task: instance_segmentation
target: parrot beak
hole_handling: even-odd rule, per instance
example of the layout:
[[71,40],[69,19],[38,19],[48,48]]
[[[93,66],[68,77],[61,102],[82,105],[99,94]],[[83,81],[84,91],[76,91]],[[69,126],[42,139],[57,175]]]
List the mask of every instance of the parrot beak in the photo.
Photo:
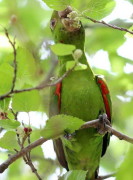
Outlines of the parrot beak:
[[52,17],[50,22],[50,26],[51,30],[54,30],[55,27],[57,23],[57,22],[59,18],[61,22],[62,19],[68,19],[67,16],[68,14],[72,12],[72,9],[69,5],[65,10],[61,11],[54,11],[53,15],[54,17],[55,18]]
[[72,13],[72,9],[69,5],[65,10],[61,11],[58,12],[59,17],[62,18],[67,18],[67,16],[71,11]]
[[79,19],[78,14],[75,10],[74,12],[70,6],[68,6],[65,10],[61,11],[58,12],[58,15],[65,29],[69,32],[73,32],[79,30],[81,26],[81,23]]

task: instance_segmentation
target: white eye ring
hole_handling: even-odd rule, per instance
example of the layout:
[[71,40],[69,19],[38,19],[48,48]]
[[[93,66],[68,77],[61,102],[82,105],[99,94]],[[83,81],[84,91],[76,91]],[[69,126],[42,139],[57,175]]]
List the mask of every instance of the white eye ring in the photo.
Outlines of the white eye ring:
[[56,25],[57,20],[54,18],[55,19],[51,19],[50,24],[50,28],[53,30]]

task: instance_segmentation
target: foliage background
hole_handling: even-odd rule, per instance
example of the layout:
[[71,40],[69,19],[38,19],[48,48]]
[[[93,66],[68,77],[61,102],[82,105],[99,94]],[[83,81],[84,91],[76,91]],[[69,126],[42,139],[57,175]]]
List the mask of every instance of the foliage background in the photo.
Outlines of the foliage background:
[[[86,31],[86,38],[85,49],[88,59],[88,60],[96,74],[103,74],[106,78],[111,94],[113,105],[113,127],[133,137],[133,113],[132,109],[133,105],[133,61],[132,48],[133,46],[132,37],[127,34],[126,33],[93,23],[88,20],[83,19],[84,26]],[[53,42],[52,35],[49,26],[49,21],[51,16],[52,10],[39,0],[12,0],[0,0],[0,25],[7,28],[12,38],[15,36],[17,41],[17,58],[18,68],[17,81],[15,87],[17,89],[21,89],[27,87],[33,87],[39,83],[47,74],[51,66],[52,60],[57,58],[51,53],[50,46]],[[31,136],[31,141],[38,139],[40,137],[39,128],[44,126],[48,110],[49,92],[49,88],[47,88],[42,91],[34,91],[20,94],[13,96],[12,103],[12,107],[14,111],[20,111],[18,118],[20,122],[24,122],[25,124],[29,124],[29,117],[33,132]],[[117,178],[119,180],[132,180],[133,171],[132,162],[132,158],[133,148],[127,143],[112,137],[110,145],[106,154],[101,161],[101,173],[105,173],[118,171]],[[32,159],[40,175],[46,180],[57,179],[57,174],[60,174],[61,169],[57,161],[55,161],[55,153],[51,150],[52,146],[49,142],[44,145],[33,150],[32,153]],[[1,95],[9,91],[11,86],[13,75],[13,56],[12,49],[5,35],[2,27],[0,27],[0,95]],[[117,0],[117,8],[113,10],[113,15],[105,18],[106,21],[119,26],[129,28],[131,27],[133,21],[132,16],[133,4],[133,0]],[[20,159],[9,167],[4,174],[0,176],[3,180],[14,180],[18,179],[22,180],[37,179],[34,175],[21,159]],[[13,130],[9,131],[5,130],[1,132],[1,138],[4,134],[5,139],[0,138],[0,163],[7,159],[7,155],[13,153],[13,148],[18,146],[14,135],[12,135]],[[91,9],[87,14],[97,19],[101,19],[102,15],[106,17],[106,10],[103,14],[105,0],[101,1],[96,0],[94,1],[89,1]],[[12,115],[8,108],[9,103],[8,100],[0,101],[0,112],[6,112],[13,119]],[[85,10],[82,1],[74,1],[74,7],[82,10]],[[52,154],[47,155],[49,150]],[[88,3],[88,1],[84,0],[84,3]]]

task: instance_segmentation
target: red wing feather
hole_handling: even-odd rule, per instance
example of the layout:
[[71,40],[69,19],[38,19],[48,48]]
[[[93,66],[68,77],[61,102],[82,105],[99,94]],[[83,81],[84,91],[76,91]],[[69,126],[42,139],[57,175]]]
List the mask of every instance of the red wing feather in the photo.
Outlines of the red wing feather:
[[60,112],[61,104],[61,93],[62,83],[61,82],[57,84],[56,85],[55,95],[59,96],[58,97],[58,107]]
[[108,96],[106,95],[109,95],[109,90],[107,86],[105,81],[99,77],[97,79],[97,83],[99,84],[101,91],[104,103],[106,111],[106,113],[110,121],[111,121],[111,112]]
[[[101,92],[103,99],[104,104],[107,116],[108,116],[108,118],[110,121],[111,123],[111,102],[109,90],[107,86],[105,81],[104,80],[101,76],[96,76],[96,79],[98,84],[101,91]],[[110,134],[108,133],[106,133],[103,138],[103,144],[102,153],[101,157],[102,156],[104,155],[109,144],[110,138]]]

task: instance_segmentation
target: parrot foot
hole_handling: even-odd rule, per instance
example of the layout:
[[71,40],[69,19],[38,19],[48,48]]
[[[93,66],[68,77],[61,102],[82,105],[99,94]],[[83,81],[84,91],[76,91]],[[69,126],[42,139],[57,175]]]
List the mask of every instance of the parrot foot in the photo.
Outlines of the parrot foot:
[[75,135],[76,133],[75,132],[71,134],[67,132],[65,132],[64,138],[68,139],[66,140],[71,140]]
[[105,113],[101,115],[99,115],[99,120],[98,133],[102,135],[106,134],[107,131],[105,126],[106,124],[110,126],[111,126],[111,125],[110,121],[109,121],[106,113]]

